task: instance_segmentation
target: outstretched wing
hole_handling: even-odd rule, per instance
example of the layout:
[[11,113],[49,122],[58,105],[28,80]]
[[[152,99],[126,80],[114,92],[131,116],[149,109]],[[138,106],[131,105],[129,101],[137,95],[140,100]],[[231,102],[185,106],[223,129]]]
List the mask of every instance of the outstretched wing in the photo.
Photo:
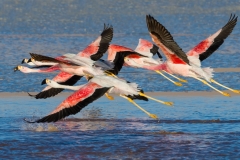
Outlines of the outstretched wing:
[[55,122],[70,115],[73,115],[77,113],[82,109],[105,94],[109,89],[110,88],[106,88],[102,87],[95,83],[90,82],[83,86],[82,88],[75,92],[71,95],[65,100],[54,110],[48,115],[42,118],[32,122],[26,120],[27,122],[32,123],[54,122]]
[[47,56],[42,55],[34,53],[30,53],[30,55],[34,60],[42,62],[48,62],[59,63],[63,63],[73,65],[79,65],[77,64],[65,59],[66,58],[65,56],[61,56],[54,58]]
[[162,57],[160,53],[158,51],[159,47],[158,47],[154,44],[148,41],[143,39],[139,39],[139,41],[138,45],[135,50],[137,52],[143,55],[147,56],[151,58],[152,57],[153,57],[156,53],[161,60],[162,58]]
[[187,56],[178,45],[174,40],[172,36],[168,30],[161,24],[151,16],[149,15],[146,16],[146,21],[148,29],[154,43],[156,43],[158,47],[162,50],[168,60],[171,61],[176,64],[189,64],[189,60],[188,60]]
[[187,53],[188,56],[196,56],[201,61],[205,60],[207,58],[223,44],[225,39],[229,36],[236,25],[237,23],[237,16],[231,14],[228,23],[215,33],[204,40],[200,42],[200,43]]
[[95,61],[96,61],[102,57],[105,52],[106,52],[113,37],[113,27],[104,24],[104,28],[100,36],[93,42],[89,45],[82,51],[77,54],[82,57],[86,57],[90,58]]
[[[73,75],[65,72],[61,72],[52,79],[60,84],[72,86],[73,85],[79,80],[81,79],[81,76]],[[35,95],[32,95],[28,93],[29,95],[30,96],[31,96],[37,99],[44,99],[55,96],[56,95],[63,91],[65,89],[59,88],[53,88],[49,86],[46,87],[39,93]]]

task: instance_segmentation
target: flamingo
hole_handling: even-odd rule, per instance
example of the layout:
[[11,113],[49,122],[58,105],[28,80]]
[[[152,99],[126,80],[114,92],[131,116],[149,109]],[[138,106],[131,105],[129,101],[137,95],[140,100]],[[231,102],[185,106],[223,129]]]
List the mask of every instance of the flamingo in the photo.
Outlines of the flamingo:
[[[66,84],[71,85],[75,84],[83,75],[84,77],[84,70],[94,75],[103,75],[104,71],[98,67],[94,67],[93,65],[95,61],[85,57],[79,57],[78,55],[74,55],[70,54],[59,57],[57,59],[46,56],[30,53],[32,59],[36,59],[37,61],[44,62],[52,62],[57,63],[57,65],[50,67],[46,69],[32,69],[25,67],[19,66],[14,70],[19,70],[26,73],[30,71],[35,72],[33,70],[40,72],[51,72],[55,70],[60,70],[65,73],[65,72],[69,74],[74,76],[70,79],[65,82]],[[48,87],[41,92],[36,95],[34,95],[28,94],[31,96],[35,97],[36,99],[43,98],[47,98],[56,95],[56,93],[61,92],[63,89],[55,91],[46,91],[50,88]],[[107,98],[111,100],[115,99],[114,98],[106,93]]]
[[[158,61],[147,55],[143,55],[129,48],[123,46],[111,44],[109,47],[108,52],[108,60],[113,62],[116,63],[118,60],[118,62],[116,65],[115,63],[115,68],[121,69],[123,64],[124,64],[127,66],[129,66],[139,68],[143,68],[149,70],[155,71],[156,73],[160,74],[167,79],[173,83],[178,86],[182,86],[182,84],[178,82],[176,82],[172,80],[159,71],[164,69],[162,66],[162,62]],[[181,78],[181,81],[186,82],[186,80],[182,80]]]
[[[95,65],[106,63],[104,64],[108,65],[110,64],[100,59],[107,50],[110,43],[113,37],[113,27],[104,24],[104,28],[102,32],[98,38],[96,39],[90,44],[82,51],[77,54],[78,56],[82,57],[86,57],[96,61]],[[59,83],[60,82],[66,85],[74,85],[81,77],[82,76],[71,75],[65,72],[60,72],[60,73],[52,79],[57,79]],[[36,95],[31,95],[38,99],[43,98],[47,98],[53,96],[54,96],[62,91],[63,89],[60,90],[58,89],[47,87],[49,88],[44,88],[41,92]],[[26,71],[23,73],[40,72],[51,72],[55,70],[59,70],[57,66],[53,66],[48,69],[35,69],[37,70],[27,68],[27,67],[22,66],[18,66],[13,70],[17,71],[15,70]],[[39,61],[37,61],[33,59],[29,59],[35,63]],[[45,61],[42,65],[43,65],[47,64],[46,63]],[[25,59],[24,62],[26,61]],[[102,62],[97,62],[100,61]]]
[[130,102],[132,103],[152,118],[157,119],[157,116],[148,112],[137,104],[130,98],[127,96],[137,96],[139,95],[149,97],[154,100],[161,103],[168,105],[172,105],[174,103],[170,102],[166,102],[155,99],[142,93],[137,86],[137,84],[133,83],[128,83],[124,80],[109,76],[104,75],[94,76],[89,73],[85,72],[85,76],[89,79],[88,83],[80,86],[69,86],[61,85],[51,80],[47,79],[43,80],[42,84],[47,84],[51,86],[51,87],[64,88],[66,89],[77,90],[65,100],[54,110],[48,115],[42,118],[35,121],[30,121],[24,120],[30,123],[55,122],[70,115],[78,113],[78,112],[89,104],[96,100],[102,96],[107,92],[112,92],[120,94],[120,96],[126,99]]
[[[169,31],[161,24],[151,16],[147,14],[146,20],[149,33],[153,41],[163,52],[167,58],[167,60],[164,64],[165,68],[168,72],[181,75],[187,77],[191,77],[196,79],[207,85],[218,92],[225,96],[230,96],[230,94],[225,92],[221,91],[209,84],[208,82],[219,83],[213,80],[212,69],[210,68],[201,68],[201,64],[199,58],[199,52],[203,52],[202,57],[206,58],[218,48],[232,31],[237,21],[237,17],[233,16],[234,17],[230,16],[229,22],[221,29],[216,33],[206,40],[204,46],[202,42],[190,52],[189,51],[189,56],[185,54],[182,50],[174,40]],[[239,92],[235,90],[231,91]]]
[[[191,50],[187,52],[187,56],[191,63],[195,63],[195,65],[200,65],[201,62],[199,62],[204,60],[207,58],[221,46],[226,38],[228,37],[234,28],[237,22],[237,18],[236,16],[231,14],[229,19],[227,23],[219,30],[212,35],[202,41],[192,49]],[[169,74],[171,72],[167,67],[165,64],[163,64],[165,69],[164,72]],[[228,89],[236,93],[240,93],[239,92],[238,90],[234,90],[228,87],[224,86],[221,86]],[[214,83],[218,83],[220,86],[222,85],[212,79],[210,80]]]
[[[159,47],[158,47],[152,43],[148,41],[143,39],[139,39],[139,41],[138,45],[135,50],[137,52],[145,56],[147,56],[151,58],[156,54],[158,55],[159,59],[159,64],[163,63],[161,54],[158,51]],[[178,77],[177,77],[170,73],[165,70],[160,70],[156,72],[160,72],[162,71],[173,77],[177,79],[181,82],[187,83],[186,82],[188,81],[183,79],[182,79]],[[165,77],[166,76],[162,74],[164,73],[159,73],[162,75]]]

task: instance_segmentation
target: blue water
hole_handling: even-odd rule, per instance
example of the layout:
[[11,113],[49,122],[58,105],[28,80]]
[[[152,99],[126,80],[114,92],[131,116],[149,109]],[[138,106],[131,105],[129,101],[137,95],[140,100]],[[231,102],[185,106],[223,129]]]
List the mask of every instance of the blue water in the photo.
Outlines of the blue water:
[[[150,112],[158,115],[160,120],[153,120],[129,103],[116,97],[114,101],[109,101],[104,97],[91,104],[78,114],[67,119],[53,124],[47,124],[29,125],[24,122],[23,118],[32,119],[42,117],[54,109],[60,102],[64,100],[66,96],[59,96],[45,100],[36,100],[28,97],[26,92],[39,92],[43,88],[40,84],[43,79],[53,77],[57,73],[43,74],[25,74],[18,72],[13,72],[13,68],[21,63],[22,59],[30,57],[28,53],[34,52],[54,57],[66,53],[78,53],[96,38],[102,30],[104,23],[113,25],[114,33],[112,43],[126,46],[134,49],[137,45],[139,38],[151,40],[146,27],[145,16],[150,14],[163,24],[172,34],[174,38],[184,51],[188,51],[199,42],[214,33],[226,24],[231,13],[240,16],[239,0],[223,1],[213,1],[201,0],[197,1],[185,0],[167,2],[162,0],[141,1],[133,0],[129,1],[95,0],[63,0],[59,1],[55,0],[48,1],[34,0],[1,0],[0,8],[0,92],[23,92],[23,96],[0,96],[0,159],[118,159],[235,159],[240,159],[240,138],[239,99],[237,95],[230,98],[218,95],[212,96],[194,96],[190,97],[184,96],[156,96],[160,99],[175,102],[175,107],[169,108],[155,102],[136,102]],[[146,91],[152,92],[161,91],[169,92],[174,91],[180,92],[195,91],[211,91],[210,88],[193,79],[187,78],[188,82],[182,87],[176,87],[159,75],[142,69],[123,68],[119,76],[138,83]],[[239,41],[240,33],[239,24],[237,24],[231,35],[227,38],[222,46],[215,53],[202,63],[203,67],[224,68],[235,68],[240,67]],[[233,88],[240,89],[240,77],[239,72],[219,72],[214,75],[215,79],[224,84]],[[83,78],[78,84],[87,83]]]

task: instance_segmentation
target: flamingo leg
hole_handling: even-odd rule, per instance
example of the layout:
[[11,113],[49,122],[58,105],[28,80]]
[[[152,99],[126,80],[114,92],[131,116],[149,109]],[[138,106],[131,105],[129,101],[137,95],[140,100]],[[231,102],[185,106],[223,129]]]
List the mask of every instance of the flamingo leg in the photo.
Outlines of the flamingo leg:
[[240,90],[237,90],[233,89],[221,84],[213,79],[211,79],[211,83],[212,82],[220,86],[222,86],[222,87],[227,89],[235,93],[240,93]]
[[230,97],[230,94],[219,90],[214,87],[211,85],[206,81],[202,79],[195,77],[191,77],[194,78],[200,81],[206,85],[207,85],[216,91],[220,93],[225,96]]
[[182,84],[178,82],[176,82],[172,80],[166,76],[161,72],[157,70],[155,70],[155,72],[161,75],[165,78],[167,79],[173,83],[178,86],[182,86]]
[[141,92],[139,92],[139,95],[142,96],[146,97],[153,100],[166,105],[168,106],[172,106],[173,104],[173,102],[167,102],[156,99],[145,94]]
[[108,93],[105,93],[105,96],[110,100],[114,100],[114,97],[109,95]]
[[124,95],[119,95],[122,97],[126,99],[131,103],[135,105],[137,107],[144,112],[150,117],[154,119],[158,119],[157,115],[153,114],[150,113],[141,107],[137,104],[130,98]]
[[164,72],[173,77],[177,79],[181,82],[187,83],[187,80],[182,79],[174,75],[169,73],[164,70],[163,69]]

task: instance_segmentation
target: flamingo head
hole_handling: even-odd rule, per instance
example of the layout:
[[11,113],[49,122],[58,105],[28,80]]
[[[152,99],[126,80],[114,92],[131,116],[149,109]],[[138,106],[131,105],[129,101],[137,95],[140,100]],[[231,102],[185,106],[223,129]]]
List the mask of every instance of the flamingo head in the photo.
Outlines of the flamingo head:
[[42,85],[46,84],[51,83],[51,80],[46,78],[46,79],[43,80],[41,84]]
[[14,72],[19,71],[24,72],[22,73],[27,73],[31,72],[31,69],[30,68],[19,65],[18,66],[14,68]]
[[134,60],[128,57],[124,57],[124,63],[125,61],[124,65],[127,66],[132,66],[132,61]]
[[41,84],[41,85],[48,84],[46,85],[50,86],[54,88],[58,88],[59,86],[60,85],[56,82],[47,78],[43,80]]
[[23,59],[21,63],[22,63],[22,64],[31,62],[31,59],[30,59],[24,58],[26,59]]

